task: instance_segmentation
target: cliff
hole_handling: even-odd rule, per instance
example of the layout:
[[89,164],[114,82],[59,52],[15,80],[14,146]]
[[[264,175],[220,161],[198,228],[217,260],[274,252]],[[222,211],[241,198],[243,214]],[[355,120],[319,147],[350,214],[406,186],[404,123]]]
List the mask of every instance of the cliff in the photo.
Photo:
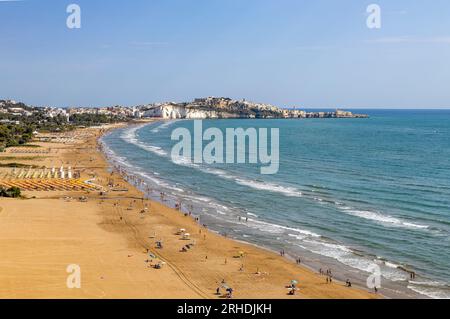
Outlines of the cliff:
[[234,118],[363,118],[368,115],[356,114],[347,111],[337,110],[334,112],[307,112],[300,110],[295,110],[283,109],[267,104],[249,102],[244,100],[238,101],[227,98],[218,98],[210,97],[208,98],[196,99],[192,102],[188,103],[166,103],[143,106],[139,107],[143,117],[155,117],[167,119],[211,119]]

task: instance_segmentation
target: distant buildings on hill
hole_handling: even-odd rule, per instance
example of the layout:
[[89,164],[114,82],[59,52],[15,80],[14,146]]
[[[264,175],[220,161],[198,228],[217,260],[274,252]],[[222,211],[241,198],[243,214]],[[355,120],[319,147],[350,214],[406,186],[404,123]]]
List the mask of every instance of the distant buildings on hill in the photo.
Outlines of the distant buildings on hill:
[[88,114],[109,116],[121,119],[131,119],[150,118],[155,117],[169,119],[184,119],[233,118],[359,118],[368,116],[340,110],[330,112],[307,112],[303,110],[281,108],[268,104],[250,102],[246,100],[235,100],[223,97],[196,98],[191,102],[176,103],[174,102],[158,103],[128,107],[123,106],[101,107],[73,107],[69,108],[47,107],[36,107],[30,106],[11,100],[0,100],[0,120],[7,121],[20,121],[20,117],[38,116],[52,118],[60,117],[70,123],[70,117],[76,114]]

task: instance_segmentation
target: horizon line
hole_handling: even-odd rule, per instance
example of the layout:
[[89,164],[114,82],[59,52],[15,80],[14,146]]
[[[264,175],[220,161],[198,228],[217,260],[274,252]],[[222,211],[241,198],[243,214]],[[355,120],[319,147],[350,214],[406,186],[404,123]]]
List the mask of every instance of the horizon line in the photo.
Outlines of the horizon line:
[[[277,106],[277,105],[265,102],[253,102],[253,100],[245,98],[242,98],[241,100],[235,99],[237,101],[244,100],[260,104],[267,104],[283,109],[315,110],[329,110],[333,109],[350,110],[450,110],[450,106],[442,107],[384,107],[386,106],[378,107],[371,107],[363,106],[359,107],[331,106],[316,107],[298,106]],[[131,105],[127,105],[115,104],[99,106],[62,106],[40,105],[34,105],[30,103],[26,102],[22,100],[18,100],[14,98],[0,98],[0,99],[5,101],[12,100],[17,102],[26,104],[27,106],[36,107],[66,108],[97,108],[114,107],[118,106],[123,107],[131,107],[142,106],[159,103],[189,103],[189,101],[175,102],[177,101],[162,101],[143,103]]]

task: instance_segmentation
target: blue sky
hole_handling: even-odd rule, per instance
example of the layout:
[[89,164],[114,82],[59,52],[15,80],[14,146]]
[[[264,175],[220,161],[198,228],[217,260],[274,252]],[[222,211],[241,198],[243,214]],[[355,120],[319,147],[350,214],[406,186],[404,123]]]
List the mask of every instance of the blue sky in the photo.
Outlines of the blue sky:
[[[225,96],[275,104],[282,107],[294,106],[312,108],[334,107],[357,108],[450,108],[450,2],[446,0],[388,0],[378,1],[340,0],[70,0],[36,0],[8,1],[2,0],[0,6],[0,98],[11,98],[36,105],[75,106],[133,105],[161,101],[183,101],[204,96]],[[66,27],[66,7],[73,2],[81,6],[82,29],[72,30]],[[382,10],[382,29],[368,29],[366,7],[373,2],[379,4]]]

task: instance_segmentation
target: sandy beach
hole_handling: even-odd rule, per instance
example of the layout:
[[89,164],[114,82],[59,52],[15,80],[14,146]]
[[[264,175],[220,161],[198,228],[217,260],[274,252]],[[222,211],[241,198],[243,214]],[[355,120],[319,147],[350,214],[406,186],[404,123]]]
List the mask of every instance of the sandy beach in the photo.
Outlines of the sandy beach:
[[[98,149],[98,139],[105,129],[89,128],[72,133],[72,138],[57,138],[50,142],[32,142],[40,147],[28,151],[9,149],[0,155],[0,164],[17,163],[49,168],[65,166],[78,173],[81,180],[89,180],[98,190],[63,189],[22,191],[26,199],[0,199],[0,298],[175,298],[180,299],[203,298],[224,298],[225,289],[221,289],[221,295],[216,295],[216,288],[226,285],[233,288],[233,298],[279,299],[286,298],[379,298],[375,294],[355,287],[349,288],[340,282],[326,283],[326,278],[275,253],[247,244],[228,239],[209,231],[196,223],[192,218],[160,203],[143,198],[143,194],[124,180],[117,172],[108,171],[109,166],[104,156]],[[67,268],[71,264],[79,265],[81,270],[81,288],[69,289],[66,284],[68,275]],[[292,279],[298,281],[298,291],[292,296],[287,288]],[[12,168],[0,167],[0,180],[5,177]],[[183,239],[180,229],[185,229],[190,235],[190,239]],[[191,248],[184,252],[180,249],[189,243]],[[162,248],[157,247],[156,241],[162,241]],[[161,269],[153,268],[160,263]],[[35,150],[47,150],[40,153]]]

